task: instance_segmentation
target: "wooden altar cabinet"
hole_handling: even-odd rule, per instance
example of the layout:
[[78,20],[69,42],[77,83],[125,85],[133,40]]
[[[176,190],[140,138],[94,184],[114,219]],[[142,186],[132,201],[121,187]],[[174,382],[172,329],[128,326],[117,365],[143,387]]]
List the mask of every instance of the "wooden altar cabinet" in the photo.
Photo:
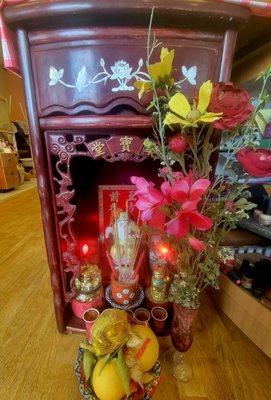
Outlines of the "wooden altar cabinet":
[[[151,161],[147,159],[142,146],[143,140],[150,132],[151,124],[145,109],[148,100],[139,101],[133,85],[137,79],[146,77],[146,52],[147,30],[152,6],[155,6],[154,29],[157,37],[166,47],[175,49],[175,79],[180,82],[182,90],[192,98],[200,84],[207,79],[229,81],[238,28],[249,19],[249,11],[242,7],[214,2],[200,1],[189,2],[178,0],[148,0],[128,1],[92,0],[68,1],[33,1],[28,3],[6,7],[4,14],[5,21],[16,33],[23,77],[38,185],[57,325],[60,332],[82,330],[82,323],[72,314],[70,303],[73,293],[70,283],[80,261],[80,255],[77,248],[81,238],[93,225],[98,212],[97,186],[101,184],[129,184],[129,175],[149,172],[151,176]],[[132,146],[122,147],[122,141],[132,137]],[[160,50],[152,58],[158,59]]]

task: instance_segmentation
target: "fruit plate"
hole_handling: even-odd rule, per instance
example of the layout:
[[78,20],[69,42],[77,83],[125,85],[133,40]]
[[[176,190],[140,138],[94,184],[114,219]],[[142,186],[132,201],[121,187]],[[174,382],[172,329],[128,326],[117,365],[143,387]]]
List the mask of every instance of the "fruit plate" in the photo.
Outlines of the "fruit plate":
[[[100,400],[96,396],[91,388],[87,384],[85,380],[83,369],[83,349],[79,348],[77,355],[77,359],[75,363],[75,372],[79,386],[79,390],[84,400]],[[154,379],[150,382],[144,386],[144,393],[137,392],[130,396],[129,399],[134,400],[146,400],[151,399],[155,392],[160,380],[161,376],[161,366],[158,360],[150,372],[154,375]]]

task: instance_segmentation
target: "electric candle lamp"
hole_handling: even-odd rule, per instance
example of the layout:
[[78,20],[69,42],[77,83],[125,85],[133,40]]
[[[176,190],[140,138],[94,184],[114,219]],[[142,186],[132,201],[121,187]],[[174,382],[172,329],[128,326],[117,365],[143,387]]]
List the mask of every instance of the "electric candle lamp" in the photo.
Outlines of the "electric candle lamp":
[[167,243],[162,240],[161,236],[157,235],[154,235],[151,240],[151,244],[149,256],[150,265],[152,269],[151,286],[147,289],[146,294],[150,308],[159,305],[163,304],[163,307],[167,307],[168,299],[168,294],[170,281],[170,277],[168,271],[168,264],[173,261],[174,253],[174,249]]
[[78,275],[74,281],[74,290],[76,294],[75,298],[72,301],[72,308],[75,315],[79,318],[83,319],[83,316],[86,310],[90,308],[95,308],[99,309],[103,307],[104,299],[104,294],[102,285],[102,281],[101,272],[98,265],[89,263],[90,256],[92,259],[92,251],[90,251],[90,247],[86,242],[80,246],[80,250],[82,259],[82,263]]
[[[99,297],[103,293],[101,273],[98,266],[94,263],[90,263],[90,258],[95,252],[95,247],[93,247],[91,242],[88,243],[85,241],[79,245],[81,256],[81,264],[78,276],[74,279],[74,287],[76,294],[76,300],[80,302],[91,302]],[[92,244],[95,245],[95,242]]]

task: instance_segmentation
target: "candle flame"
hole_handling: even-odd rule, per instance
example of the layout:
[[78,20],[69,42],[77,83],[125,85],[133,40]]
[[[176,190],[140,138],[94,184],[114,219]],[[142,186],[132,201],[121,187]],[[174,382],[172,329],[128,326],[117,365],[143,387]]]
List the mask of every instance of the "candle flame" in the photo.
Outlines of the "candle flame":
[[162,245],[161,245],[159,249],[160,253],[164,255],[166,255],[169,251],[169,250],[166,246]]
[[82,251],[85,256],[87,254],[89,250],[89,246],[85,243],[82,247]]

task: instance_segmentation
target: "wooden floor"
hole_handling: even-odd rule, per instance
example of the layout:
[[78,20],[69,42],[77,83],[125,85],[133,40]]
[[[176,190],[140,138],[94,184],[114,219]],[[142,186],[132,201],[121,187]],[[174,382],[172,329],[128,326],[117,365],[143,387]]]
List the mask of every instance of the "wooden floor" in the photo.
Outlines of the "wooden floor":
[[[39,205],[36,190],[32,189],[0,203],[0,365],[0,400],[80,400],[73,369],[73,365],[80,336],[76,335],[61,335],[56,331],[49,278],[42,232]],[[193,364],[194,372],[193,381],[187,384],[177,385],[174,379],[168,375],[165,367],[163,373],[164,379],[153,400],[269,400],[271,396],[271,361],[257,348],[223,315],[215,310],[207,295],[202,305],[193,346],[188,355]],[[168,337],[161,341],[161,353],[171,345]]]

